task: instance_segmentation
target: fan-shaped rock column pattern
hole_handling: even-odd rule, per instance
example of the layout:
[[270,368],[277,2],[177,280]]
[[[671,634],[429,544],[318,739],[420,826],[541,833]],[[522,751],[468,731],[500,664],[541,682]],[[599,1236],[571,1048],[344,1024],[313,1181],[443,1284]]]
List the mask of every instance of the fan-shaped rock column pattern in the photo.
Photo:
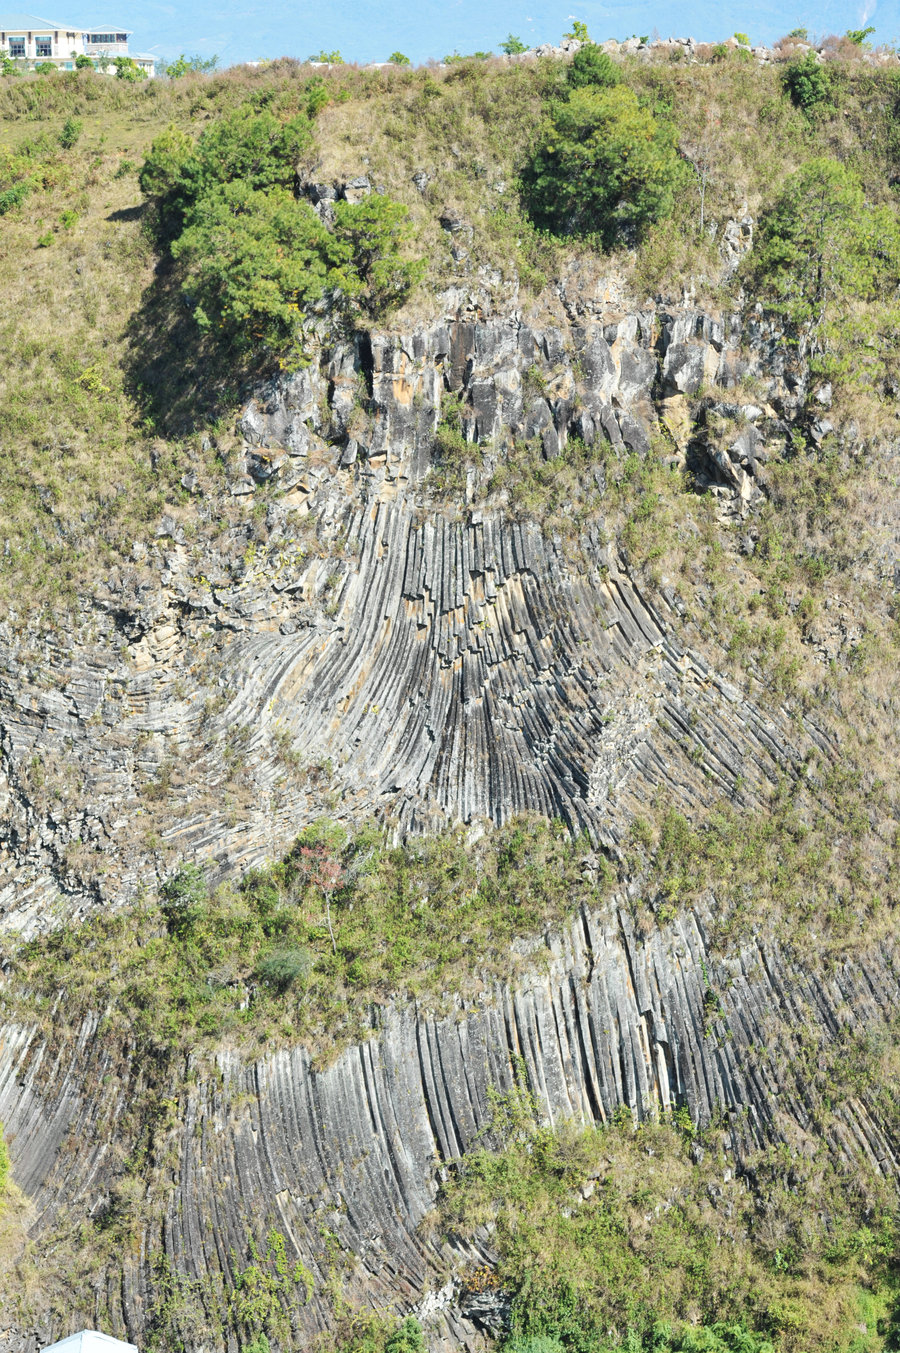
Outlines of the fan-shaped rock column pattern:
[[[800,734],[743,698],[684,644],[676,597],[642,594],[625,562],[605,540],[601,520],[569,544],[473,498],[495,468],[529,437],[552,459],[573,435],[619,456],[645,453],[660,415],[672,425],[705,380],[732,382],[751,363],[783,385],[784,361],[766,330],[688,310],[672,314],[649,311],[538,331],[513,317],[482,321],[465,317],[405,334],[362,333],[303,370],[262,387],[243,413],[244,470],[213,492],[212,508],[268,487],[263,543],[243,518],[223,538],[212,532],[189,545],[179,524],[164,517],[158,544],[139,565],[116,567],[85,607],[91,626],[77,642],[0,623],[0,916],[25,934],[98,905],[121,905],[183,856],[209,861],[219,873],[276,858],[303,824],[326,809],[345,818],[377,815],[403,833],[482,816],[499,823],[523,809],[552,815],[605,844],[618,840],[634,812],[658,791],[684,807],[739,784],[748,800],[800,761],[812,740],[828,758],[834,754],[812,727]],[[461,425],[482,463],[458,501],[434,494],[434,430],[457,399]],[[328,790],[285,769],[284,746],[296,764],[328,767]]]

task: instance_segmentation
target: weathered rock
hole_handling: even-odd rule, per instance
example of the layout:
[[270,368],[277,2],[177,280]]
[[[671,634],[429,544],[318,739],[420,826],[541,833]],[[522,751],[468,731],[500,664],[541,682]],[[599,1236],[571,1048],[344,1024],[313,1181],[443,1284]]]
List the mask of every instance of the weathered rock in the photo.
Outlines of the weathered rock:
[[[151,1315],[147,1300],[159,1254],[207,1301],[244,1265],[249,1239],[276,1224],[316,1280],[312,1301],[295,1312],[299,1343],[330,1323],[333,1315],[324,1290],[330,1264],[323,1228],[351,1261],[342,1277],[345,1300],[379,1308],[418,1310],[428,1319],[431,1348],[478,1348],[478,1329],[502,1329],[506,1298],[446,1286],[446,1274],[490,1261],[489,1242],[474,1251],[417,1228],[434,1204],[442,1166],[472,1145],[490,1122],[494,1096],[512,1089],[523,1069],[545,1123],[604,1122],[627,1105],[638,1119],[678,1103],[703,1125],[716,1113],[728,1132],[735,1165],[765,1143],[793,1141],[812,1129],[816,1110],[797,1048],[815,1046],[826,1059],[852,1024],[863,1037],[891,1016],[900,1000],[896,950],[892,944],[816,977],[770,939],[749,940],[722,959],[706,943],[715,914],[686,912],[666,927],[641,936],[622,897],[602,914],[583,913],[544,945],[545,966],[512,988],[497,986],[476,1002],[437,1017],[410,1006],[384,1010],[369,1041],[344,1052],[325,1069],[316,1069],[302,1049],[278,1051],[258,1060],[222,1050],[213,1069],[197,1063],[171,1106],[170,1155],[164,1170],[146,1176],[158,1208],[148,1207],[139,1243],[101,1277],[111,1331],[144,1344]],[[98,1032],[98,1014],[58,1056],[38,1029],[5,1026],[0,1041],[0,1105],[16,1178],[33,1202],[32,1233],[39,1244],[65,1214],[71,1222],[109,1200],[121,1176],[122,1148],[132,1139],[127,1116],[135,1069]],[[828,1143],[839,1157],[894,1174],[900,1165],[900,1145],[870,1108],[855,1096],[836,1106]],[[66,1330],[58,1324],[16,1326],[14,1315],[2,1338],[3,1353],[29,1353]],[[67,1310],[61,1319],[85,1322],[91,1294],[83,1293],[84,1310]],[[206,1346],[225,1347],[214,1334]],[[120,1152],[106,1149],[118,1136]]]
[[[574,328],[533,329],[513,315],[493,321],[453,320],[403,334],[360,333],[300,371],[263,384],[240,418],[247,474],[231,472],[230,496],[251,496],[257,483],[283,484],[284,513],[265,516],[265,543],[243,526],[205,554],[171,514],[159,527],[167,553],[144,563],[140,583],[113,582],[95,601],[107,627],[92,648],[42,640],[40,682],[28,680],[22,638],[0,629],[0,705],[3,711],[7,854],[0,889],[3,923],[28,931],[47,923],[49,901],[62,891],[71,909],[124,902],[164,866],[144,839],[157,837],[169,852],[209,860],[216,872],[269,858],[287,844],[326,792],[281,768],[275,738],[287,733],[311,763],[330,764],[344,815],[379,815],[407,832],[431,828],[439,819],[506,818],[523,809],[542,811],[614,844],[636,805],[663,784],[699,728],[716,729],[706,777],[688,767],[676,792],[687,808],[740,777],[750,794],[803,757],[794,735],[748,705],[725,704],[679,636],[680,616],[641,594],[615,552],[585,540],[577,569],[535,524],[511,521],[490,505],[467,521],[430,496],[433,438],[449,392],[461,396],[464,434],[482,448],[485,469],[469,471],[466,500],[473,501],[515,439],[536,439],[547,459],[563,455],[571,434],[619,454],[646,454],[656,420],[652,394],[731,375],[742,323],[690,311],[609,315]],[[726,512],[745,517],[755,499],[760,440],[748,429],[707,465],[707,484]],[[223,806],[227,742],[237,728],[249,730],[241,769],[246,805],[236,820]],[[64,815],[30,787],[28,765],[37,758],[60,780],[63,766],[78,766],[79,789],[67,788]],[[163,762],[190,764],[184,784],[144,799]],[[753,330],[767,362],[778,358],[777,336],[761,319]],[[83,865],[73,870],[70,842],[79,837]],[[312,550],[304,521],[316,527]]]
[[[727,793],[759,805],[816,750],[827,767],[838,753],[812,722],[744,697],[691,647],[684,601],[667,581],[651,596],[596,522],[570,551],[533,521],[511,519],[484,486],[524,438],[539,441],[545,456],[565,455],[571,435],[599,449],[593,482],[602,490],[618,456],[646,454],[660,415],[681,428],[703,413],[709,422],[673,458],[696,457],[725,514],[748,517],[767,452],[803,399],[805,373],[765,314],[721,318],[693,310],[626,313],[605,301],[538,330],[511,310],[485,320],[481,301],[459,291],[445,320],[402,333],[360,332],[296,373],[262,384],[239,420],[245,450],[193,508],[217,524],[190,537],[176,507],[161,521],[159,539],[110,573],[85,610],[82,633],[59,636],[0,621],[0,810],[3,820],[2,926],[28,934],[99,907],[124,905],[187,856],[218,874],[271,860],[323,806],[346,821],[375,815],[401,834],[537,810],[587,834],[585,877],[597,875],[602,848],[618,851],[636,814],[656,797],[691,814]],[[312,1302],[295,1313],[297,1347],[329,1322],[323,1230],[348,1254],[347,1298],[428,1317],[433,1351],[480,1347],[478,1328],[502,1328],[504,1295],[478,1302],[447,1274],[491,1257],[487,1234],[469,1250],[417,1229],[433,1204],[441,1167],[473,1143],[522,1063],[545,1120],[605,1121],[624,1103],[639,1117],[679,1103],[701,1124],[723,1113],[735,1156],[808,1130],[814,1109],[791,1056],[800,1042],[828,1051],[849,1023],[866,1036],[900,1000],[893,945],[814,974],[764,933],[717,957],[706,939],[717,921],[715,901],[640,933],[628,896],[516,951],[547,960],[468,1005],[448,995],[449,1014],[398,1003],[372,1013],[373,1037],[318,1068],[299,1047],[260,1056],[221,1050],[214,1071],[198,1060],[172,1089],[173,1127],[154,1171],[139,1243],[97,1280],[111,1330],[146,1342],[154,1258],[162,1253],[191,1292],[210,1293],[246,1259],[248,1237],[276,1223],[318,1283]],[[119,1186],[131,1091],[138,1089],[129,1049],[101,1035],[98,1011],[67,1047],[50,1046],[41,1027],[0,1030],[0,1105],[18,1182],[32,1200],[35,1240],[109,1202]],[[838,1154],[896,1172],[898,1145],[870,1106],[855,1098],[837,1107],[829,1145]],[[434,431],[458,401],[467,446],[466,502],[444,500],[434,492]],[[42,1312],[0,1336],[2,1353],[29,1353],[66,1331]],[[746,373],[762,381],[759,405],[695,400],[702,383],[733,385]],[[253,514],[228,517],[229,497],[258,493]],[[820,637],[826,661],[836,634],[856,635],[850,616]],[[301,750],[309,771],[285,768],[284,743]],[[740,528],[746,554],[756,545],[751,521]]]

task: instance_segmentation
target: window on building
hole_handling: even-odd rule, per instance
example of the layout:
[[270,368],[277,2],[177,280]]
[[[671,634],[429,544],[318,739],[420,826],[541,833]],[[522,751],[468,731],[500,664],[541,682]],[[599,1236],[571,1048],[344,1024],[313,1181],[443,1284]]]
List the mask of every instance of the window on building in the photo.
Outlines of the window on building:
[[52,41],[50,37],[37,36],[35,40],[36,44],[36,56],[39,58],[47,58],[52,56]]
[[89,40],[92,44],[103,45],[113,45],[117,40],[116,34],[111,33],[93,33],[89,35]]
[[116,41],[119,43],[127,43],[128,37],[127,33],[116,33]]
[[26,54],[26,41],[24,37],[9,37],[9,54],[11,58],[24,58]]

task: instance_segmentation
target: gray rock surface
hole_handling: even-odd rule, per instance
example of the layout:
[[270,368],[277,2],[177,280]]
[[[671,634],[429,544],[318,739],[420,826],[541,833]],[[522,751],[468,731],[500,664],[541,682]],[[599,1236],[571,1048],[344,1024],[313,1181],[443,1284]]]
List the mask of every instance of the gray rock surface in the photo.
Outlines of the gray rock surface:
[[[875,1030],[900,1001],[895,947],[835,967],[827,977],[813,977],[801,960],[762,937],[716,959],[704,938],[715,914],[686,912],[667,927],[639,934],[625,897],[601,914],[584,913],[536,949],[534,974],[513,988],[494,987],[471,1005],[453,1001],[445,1016],[398,1005],[379,1016],[371,1038],[318,1070],[300,1048],[256,1060],[222,1050],[212,1070],[200,1064],[169,1109],[142,1176],[148,1187],[140,1245],[100,1273],[94,1307],[83,1292],[81,1308],[28,1328],[15,1324],[0,1336],[3,1353],[27,1353],[104,1312],[106,1327],[143,1345],[147,1338],[155,1270],[161,1253],[206,1314],[204,1347],[224,1347],[214,1319],[214,1297],[246,1262],[249,1240],[275,1225],[314,1275],[312,1302],[292,1310],[298,1344],[333,1319],[324,1289],[335,1245],[344,1257],[342,1283],[347,1299],[368,1306],[424,1313],[432,1349],[475,1348],[497,1312],[465,1299],[458,1280],[466,1266],[491,1259],[489,1246],[473,1250],[420,1227],[434,1205],[442,1168],[473,1143],[491,1120],[491,1093],[511,1090],[523,1068],[544,1122],[604,1122],[623,1104],[638,1118],[682,1104],[699,1124],[724,1114],[737,1169],[752,1149],[771,1141],[801,1142],[818,1124],[804,1051],[820,1062],[847,1031]],[[10,1027],[0,1030],[0,1106],[18,1182],[34,1202],[31,1234],[40,1243],[59,1224],[108,1205],[122,1178],[122,1157],[134,1138],[127,1107],[143,1076],[124,1048],[117,1059],[90,1019],[72,1047],[53,1051],[38,1030]],[[894,1174],[900,1146],[865,1104],[851,1096],[833,1114],[828,1134],[834,1152]]]
[[[813,723],[742,696],[692,648],[680,598],[667,584],[651,597],[597,524],[568,545],[484,494],[493,471],[528,437],[556,457],[576,434],[612,458],[645,453],[663,417],[702,488],[743,521],[805,378],[765,318],[589,306],[560,288],[570,321],[536,329],[514,315],[487,317],[462,297],[445,322],[400,333],[369,332],[258,390],[240,418],[240,449],[217,484],[190,480],[192,532],[173,508],[153,545],[111,571],[69,639],[43,634],[13,614],[0,623],[0,718],[3,927],[29,934],[99,906],[122,906],[188,856],[220,873],[276,857],[312,815],[379,816],[401,834],[537,809],[614,850],[652,796],[690,810],[724,794],[758,802],[815,747],[827,765],[837,752]],[[0,1339],[2,1353],[27,1353],[86,1323],[145,1343],[154,1322],[155,1265],[165,1256],[197,1352],[226,1346],[213,1310],[256,1240],[275,1224],[317,1282],[311,1303],[292,1308],[297,1345],[332,1319],[323,1288],[337,1246],[348,1298],[373,1307],[422,1311],[434,1349],[478,1348],[503,1311],[464,1300],[457,1277],[466,1263],[490,1262],[489,1237],[469,1251],[424,1229],[444,1167],[488,1124],[493,1090],[509,1090],[521,1065],[546,1120],[605,1121],[624,1103],[639,1117],[679,1103],[700,1123],[724,1112],[737,1165],[757,1144],[803,1137],[816,1114],[798,1054],[828,1053],[848,1030],[875,1030],[900,997],[893,947],[837,965],[822,978],[763,934],[719,959],[708,944],[716,903],[642,934],[631,897],[534,945],[531,976],[436,1012],[397,1002],[372,1016],[372,1038],[319,1067],[299,1047],[258,1057],[222,1049],[213,1069],[198,1060],[164,1097],[151,1143],[142,1145],[140,1245],[104,1263],[62,1316],[43,1307],[9,1321]],[[130,1180],[122,1163],[138,1145],[128,1107],[145,1086],[131,1049],[102,1036],[100,1011],[61,1047],[40,1028],[0,1028],[0,1108],[36,1245],[116,1203]],[[849,1097],[830,1118],[833,1150],[893,1173],[899,1149],[869,1105]],[[456,395],[468,454],[464,489],[448,497],[436,488],[434,438]],[[760,385],[759,404],[726,403],[722,394],[750,373]]]
[[[524,437],[538,439],[547,458],[561,454],[573,434],[622,456],[646,452],[657,425],[657,398],[667,414],[713,380],[727,386],[749,365],[772,371],[769,398],[777,400],[790,374],[776,333],[694,311],[625,313],[606,310],[561,328],[533,329],[514,316],[487,321],[463,317],[401,335],[372,332],[261,388],[241,416],[243,450],[224,484],[202,486],[200,520],[215,523],[222,497],[267,495],[261,526],[246,519],[187,538],[184,520],[163,516],[152,553],[113,570],[86,607],[80,635],[39,634],[11,618],[0,624],[0,807],[5,825],[0,894],[1,925],[27,933],[100,904],[119,906],[185,856],[207,861],[216,872],[275,858],[314,814],[377,815],[403,833],[485,816],[497,823],[524,809],[544,812],[613,846],[639,805],[661,788],[686,807],[741,783],[750,799],[801,759],[811,738],[737,696],[680,637],[680,617],[663,598],[646,596],[597,523],[574,550],[481,496],[493,470]],[[737,427],[722,452],[700,440],[701,484],[719,496],[723,514],[744,518],[761,492],[754,478],[758,457]],[[435,430],[453,393],[461,397],[462,430],[473,451],[464,500],[436,495],[432,474]]]

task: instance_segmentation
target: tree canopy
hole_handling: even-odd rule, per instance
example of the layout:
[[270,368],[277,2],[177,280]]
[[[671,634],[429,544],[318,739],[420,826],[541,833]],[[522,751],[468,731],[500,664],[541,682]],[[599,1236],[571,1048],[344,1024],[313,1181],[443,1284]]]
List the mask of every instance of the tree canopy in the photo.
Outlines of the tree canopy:
[[755,252],[754,271],[758,287],[778,301],[779,308],[790,320],[818,327],[830,319],[835,304],[844,298],[870,300],[894,290],[900,278],[900,231],[895,213],[888,205],[870,206],[858,180],[850,168],[829,157],[815,158],[787,178],[773,206],[760,220],[760,241]]
[[376,194],[357,203],[337,202],[330,228],[297,188],[298,165],[313,143],[312,115],[320,102],[311,88],[308,107],[283,119],[245,103],[208,126],[196,142],[173,125],[155,140],[140,172],[140,187],[155,203],[159,236],[180,270],[182,289],[201,330],[244,350],[264,348],[279,354],[302,350],[306,329],[312,320],[353,322],[357,316],[377,317],[404,300],[423,272],[423,263],[403,256],[410,229],[406,207]]
[[[623,84],[599,85],[593,81],[573,88],[568,99],[554,106],[539,145],[523,177],[526,195],[535,224],[561,235],[596,235],[607,249],[620,240],[630,241],[652,222],[670,214],[677,186],[687,174],[677,153],[674,130],[642,106],[634,92]],[[601,70],[593,56],[594,69]]]

